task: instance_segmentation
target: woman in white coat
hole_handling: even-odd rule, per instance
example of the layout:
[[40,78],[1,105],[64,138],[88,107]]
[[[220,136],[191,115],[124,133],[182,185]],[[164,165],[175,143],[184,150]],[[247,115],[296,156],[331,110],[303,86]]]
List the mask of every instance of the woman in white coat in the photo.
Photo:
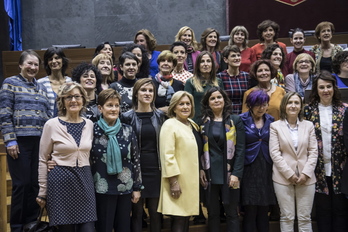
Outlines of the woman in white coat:
[[314,198],[316,177],[314,171],[317,161],[318,154],[317,145],[313,123],[303,119],[303,104],[301,96],[297,93],[293,92],[289,92],[283,97],[280,108],[280,120],[271,123],[270,130],[270,155],[273,161],[273,177],[274,187],[281,213],[280,223],[281,231],[294,231],[294,220],[297,213],[299,231],[312,231],[311,222],[311,212]]

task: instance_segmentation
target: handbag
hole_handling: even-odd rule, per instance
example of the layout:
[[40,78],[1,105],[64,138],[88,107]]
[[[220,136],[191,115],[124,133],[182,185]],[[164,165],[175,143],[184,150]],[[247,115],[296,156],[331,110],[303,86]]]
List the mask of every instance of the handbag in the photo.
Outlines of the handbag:
[[[49,226],[49,222],[45,221],[41,221],[42,216],[43,214],[44,208],[41,208],[39,214],[37,221],[34,221],[26,224],[23,228],[23,232],[56,232],[58,231],[56,227],[54,226]],[[46,215],[46,219],[47,221],[47,217]]]

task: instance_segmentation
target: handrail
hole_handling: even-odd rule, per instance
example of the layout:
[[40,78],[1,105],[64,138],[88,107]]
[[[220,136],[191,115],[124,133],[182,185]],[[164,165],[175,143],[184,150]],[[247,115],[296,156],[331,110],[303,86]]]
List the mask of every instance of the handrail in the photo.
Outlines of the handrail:
[[7,229],[7,193],[6,166],[7,168],[6,155],[7,155],[5,149],[3,142],[1,140],[0,145],[0,231],[6,231]]

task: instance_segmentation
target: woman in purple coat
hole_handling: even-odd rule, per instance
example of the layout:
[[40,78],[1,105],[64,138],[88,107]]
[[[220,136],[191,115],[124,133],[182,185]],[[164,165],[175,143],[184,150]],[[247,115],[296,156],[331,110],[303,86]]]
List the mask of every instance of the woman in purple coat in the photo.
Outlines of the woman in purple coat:
[[249,109],[248,111],[240,115],[245,127],[245,153],[244,170],[241,185],[241,201],[244,208],[245,214],[243,222],[243,231],[248,232],[258,231],[261,232],[268,232],[269,230],[268,213],[269,205],[273,205],[276,203],[272,179],[272,161],[269,152],[269,146],[270,124],[275,120],[272,116],[266,113],[268,107],[269,97],[265,91],[261,90],[255,90],[249,94],[246,100],[246,103]]

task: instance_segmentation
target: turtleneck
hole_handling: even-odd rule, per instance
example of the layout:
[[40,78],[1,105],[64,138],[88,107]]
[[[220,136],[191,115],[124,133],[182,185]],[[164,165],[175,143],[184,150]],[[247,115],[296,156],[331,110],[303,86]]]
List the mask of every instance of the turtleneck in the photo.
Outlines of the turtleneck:
[[132,79],[128,79],[123,76],[119,82],[122,86],[129,87],[133,87],[135,83],[137,80],[136,78]]

